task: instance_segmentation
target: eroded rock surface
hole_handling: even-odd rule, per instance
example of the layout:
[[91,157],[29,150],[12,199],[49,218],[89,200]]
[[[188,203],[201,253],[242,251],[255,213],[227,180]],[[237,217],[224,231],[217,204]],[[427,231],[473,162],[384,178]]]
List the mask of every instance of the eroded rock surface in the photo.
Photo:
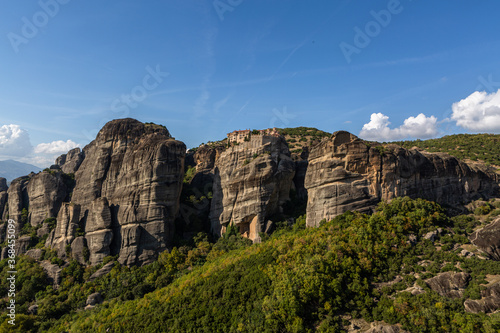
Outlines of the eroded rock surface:
[[476,313],[482,312],[487,313],[492,313],[500,309],[500,284],[496,283],[495,285],[489,286],[484,290],[481,291],[481,300],[467,300],[464,302],[465,310],[469,312]]
[[434,291],[438,293],[442,296],[453,298],[458,298],[462,297],[464,291],[468,284],[471,279],[470,274],[462,272],[460,273],[446,272],[440,274],[435,277],[425,280],[428,286]]
[[66,257],[66,246],[72,243],[75,236],[79,223],[80,213],[80,206],[73,203],[64,203],[59,211],[57,218],[57,224],[55,229],[51,231],[44,246],[54,248],[58,252],[58,256],[62,257]]
[[0,219],[3,215],[4,210],[7,202],[7,193],[8,189],[6,179],[1,177],[0,178]]
[[498,218],[483,228],[473,233],[470,237],[471,242],[490,257],[491,259],[496,260],[500,260],[500,218]]
[[260,241],[259,232],[265,231],[267,217],[280,211],[281,204],[288,200],[293,178],[295,173],[295,166],[291,158],[285,139],[281,136],[253,135],[250,140],[231,147],[221,153],[215,164],[215,172],[213,186],[213,196],[210,215],[212,231],[219,235],[225,232],[225,228],[230,224],[238,226],[241,234],[255,241]]
[[59,166],[64,173],[68,174],[73,173],[73,174],[77,171],[84,159],[84,154],[80,148],[74,148],[67,153],[62,155],[57,158],[55,164]]
[[[83,149],[84,159],[75,174],[76,186],[73,192],[72,201],[81,206],[80,217],[84,225],[92,263],[96,264],[105,256],[118,254],[120,263],[128,265],[149,263],[154,260],[158,252],[165,250],[170,243],[174,232],[174,220],[179,208],[179,199],[182,183],[186,148],[184,144],[171,138],[167,129],[162,126],[151,124],[144,124],[134,119],[122,119],[109,122],[101,130],[96,139]],[[95,199],[103,199],[99,205],[95,203]],[[104,203],[106,199],[108,208]]]
[[377,146],[372,147],[352,134],[342,131],[334,133],[330,139],[324,140],[313,148],[310,153],[305,182],[305,186],[308,191],[307,226],[317,226],[322,219],[330,219],[349,210],[368,212],[372,210],[379,201],[402,196],[427,199],[444,205],[455,206],[483,197],[489,197],[498,193],[498,176],[492,169],[481,164],[468,164],[446,154],[439,153],[433,154],[421,152],[417,150],[408,150],[395,145]]
[[7,192],[7,206],[4,210],[2,219],[5,221],[8,219],[13,219],[17,223],[18,227],[16,230],[18,233],[23,226],[25,221],[21,217],[23,208],[29,208],[29,198],[27,190],[27,186],[30,178],[31,177],[27,176],[25,177],[21,177],[13,180],[10,185]]
[[63,180],[62,172],[53,171],[52,172],[44,171],[33,176],[29,181],[27,185],[27,193],[29,200],[29,220],[32,226],[38,226],[47,218],[56,217],[63,201],[67,197],[68,189]]

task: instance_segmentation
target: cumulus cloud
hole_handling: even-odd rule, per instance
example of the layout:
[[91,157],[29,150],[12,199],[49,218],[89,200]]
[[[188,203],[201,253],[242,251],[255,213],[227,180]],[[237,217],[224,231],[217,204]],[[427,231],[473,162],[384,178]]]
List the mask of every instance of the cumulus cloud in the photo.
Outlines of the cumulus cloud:
[[0,159],[7,159],[25,157],[33,152],[33,148],[31,144],[28,132],[23,129],[18,125],[12,124],[8,125],[4,125],[0,127]]
[[405,119],[403,125],[397,128],[390,128],[389,117],[381,113],[373,113],[370,118],[370,122],[364,125],[359,135],[362,139],[377,141],[390,141],[411,138],[418,138],[422,139],[434,137],[438,134],[437,122],[437,118],[433,116],[428,117],[421,113],[418,116]]
[[457,125],[466,129],[474,131],[493,132],[497,133],[500,132],[500,89],[497,92],[489,93],[476,91],[464,99],[452,105],[452,114],[451,119],[455,121]]
[[63,154],[76,147],[80,146],[71,140],[64,141],[60,140],[57,141],[55,141],[48,143],[43,143],[39,144],[35,147],[34,152],[38,154],[42,153],[45,154]]
[[66,153],[73,148],[80,147],[80,145],[70,140],[64,141],[60,140],[47,143],[38,144],[35,148],[31,143],[29,133],[18,125],[14,124],[0,126],[0,160],[12,159],[22,162],[36,165],[40,167],[46,167],[51,165],[59,155]]
[[74,148],[81,146],[71,140],[64,141],[58,140],[48,143],[41,143],[37,145],[34,149],[35,154],[32,159],[33,164],[44,166],[48,166],[54,163],[55,159],[60,155],[65,153]]

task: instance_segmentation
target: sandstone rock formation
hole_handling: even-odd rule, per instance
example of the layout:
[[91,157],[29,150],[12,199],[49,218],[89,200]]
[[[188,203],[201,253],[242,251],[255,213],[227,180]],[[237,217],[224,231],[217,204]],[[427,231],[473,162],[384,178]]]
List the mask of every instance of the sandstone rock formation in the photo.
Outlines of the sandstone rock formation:
[[4,210],[7,202],[7,193],[8,189],[6,179],[0,177],[0,219],[3,215]]
[[96,264],[105,256],[111,254],[119,254],[119,261],[124,264],[144,264],[153,260],[159,251],[166,249],[170,244],[174,229],[174,220],[178,210],[178,203],[182,184],[185,153],[186,149],[184,143],[172,139],[167,129],[162,126],[151,124],[144,124],[134,119],[122,119],[112,121],[105,125],[94,140],[83,149],[84,159],[75,174],[76,184],[71,201],[81,206],[80,223],[84,225],[92,263]]
[[63,177],[61,172],[53,171],[44,171],[33,176],[29,181],[27,185],[27,193],[29,200],[29,220],[32,226],[38,226],[47,218],[56,217],[63,201],[66,197],[68,193],[68,189],[64,182]]
[[491,169],[481,164],[468,164],[446,154],[439,153],[433,154],[421,152],[417,150],[407,150],[395,145],[377,146],[373,147],[348,132],[340,131],[334,133],[330,139],[326,139],[311,149],[306,176],[305,185],[308,191],[307,226],[317,226],[322,219],[330,219],[349,210],[368,212],[381,200],[389,200],[395,197],[406,196],[434,201],[444,205],[455,206],[483,197],[490,197],[498,192],[498,175]]
[[464,291],[471,279],[470,274],[462,272],[460,273],[446,272],[438,275],[425,281],[430,288],[442,296],[452,298],[458,298],[462,297]]
[[57,158],[55,164],[59,166],[65,174],[75,173],[78,169],[83,161],[85,155],[80,148],[74,148],[67,153],[62,155]]
[[64,203],[59,211],[57,218],[57,225],[55,229],[51,231],[46,241],[45,246],[55,249],[60,257],[65,257],[66,253],[66,245],[70,245],[73,240],[79,223],[80,211],[80,206],[72,203]]
[[61,282],[61,276],[62,268],[60,267],[56,264],[52,264],[48,261],[41,261],[40,264],[46,274],[47,274],[49,282],[53,284],[54,288],[58,288]]
[[465,310],[469,312],[476,313],[482,312],[485,313],[491,313],[497,311],[500,307],[500,284],[498,283],[492,285],[481,291],[481,300],[471,300],[469,299],[464,302]]
[[21,177],[13,180],[10,185],[7,192],[7,205],[4,210],[2,220],[12,219],[17,222],[19,227],[16,230],[18,233],[24,224],[24,220],[21,219],[22,209],[29,207],[29,198],[27,190],[27,185],[29,181],[30,177],[26,176],[27,177]]
[[500,218],[498,218],[492,222],[485,227],[473,233],[470,237],[471,242],[490,257],[491,259],[496,260],[500,260]]
[[219,234],[224,233],[227,225],[237,225],[241,234],[255,241],[259,240],[259,233],[265,230],[267,218],[273,214],[280,211],[280,206],[289,199],[289,194],[296,167],[290,157],[290,153],[284,138],[279,136],[253,135],[249,141],[229,148],[221,153],[215,164],[215,172],[213,186],[213,196],[210,215],[212,232]]
[[94,281],[94,280],[106,275],[112,270],[115,265],[114,262],[110,262],[106,264],[101,268],[94,273],[89,277],[88,281]]
[[87,243],[85,237],[81,236],[75,238],[71,244],[71,250],[72,258],[81,264],[86,264],[86,263],[89,258],[87,258],[85,254],[85,250],[88,249]]

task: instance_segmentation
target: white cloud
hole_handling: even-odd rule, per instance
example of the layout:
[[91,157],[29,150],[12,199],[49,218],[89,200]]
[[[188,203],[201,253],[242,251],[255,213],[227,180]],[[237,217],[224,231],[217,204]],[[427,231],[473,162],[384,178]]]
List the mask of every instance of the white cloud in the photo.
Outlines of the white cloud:
[[0,127],[0,159],[7,159],[24,157],[32,153],[33,149],[30,140],[28,132],[23,129],[18,125],[12,124],[8,125],[4,125]]
[[452,114],[451,119],[455,120],[457,125],[466,129],[474,131],[500,132],[500,88],[498,91],[490,94],[483,92],[476,91],[464,99],[452,105]]
[[37,145],[33,151],[37,154],[43,153],[41,154],[63,154],[76,147],[79,147],[80,145],[70,140],[65,141],[59,140],[58,141],[54,141],[49,143],[42,143]]
[[66,153],[73,148],[80,147],[80,145],[70,140],[64,141],[58,140],[48,143],[42,143],[37,145],[34,149],[35,154],[32,158],[32,163],[36,165],[43,166],[49,166],[54,163],[56,158],[62,154]]
[[438,134],[437,123],[437,118],[433,116],[427,117],[422,113],[415,117],[410,117],[404,120],[404,123],[400,127],[391,129],[390,126],[389,117],[381,113],[373,113],[370,118],[370,122],[364,125],[359,135],[362,139],[377,141],[390,141],[411,138],[419,138],[421,139],[434,137]]
[[14,124],[0,126],[0,160],[12,159],[22,162],[36,165],[40,167],[46,167],[52,165],[57,157],[80,145],[70,140],[64,141],[60,140],[47,143],[38,144],[35,148],[31,143],[29,133],[18,125]]

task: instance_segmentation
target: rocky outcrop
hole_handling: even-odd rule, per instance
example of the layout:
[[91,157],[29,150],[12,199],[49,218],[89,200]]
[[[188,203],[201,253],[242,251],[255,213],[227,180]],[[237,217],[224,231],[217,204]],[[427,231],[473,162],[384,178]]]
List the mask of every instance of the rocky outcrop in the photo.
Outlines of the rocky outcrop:
[[89,281],[91,282],[99,278],[108,274],[112,270],[115,265],[115,263],[114,262],[110,262],[106,264],[105,265],[90,276],[88,280]]
[[84,154],[80,148],[74,148],[67,153],[60,156],[56,159],[55,164],[59,166],[63,172],[67,174],[74,173],[77,171],[84,159]]
[[[7,204],[3,212],[3,219],[11,218],[22,226],[27,222],[36,227],[42,223],[46,218],[52,217],[56,217],[63,201],[66,199],[69,190],[65,184],[61,171],[51,170],[42,172],[13,180],[7,192]],[[27,216],[22,216],[23,209],[26,209]],[[0,192],[0,201],[2,196]]]
[[7,193],[8,189],[6,179],[0,177],[0,219],[3,215],[4,210],[7,202]]
[[490,257],[491,259],[496,260],[500,260],[500,218],[498,218],[492,222],[485,227],[473,233],[470,237],[471,242]]
[[468,164],[446,154],[439,153],[435,154],[426,153],[415,150],[407,150],[395,145],[371,146],[348,132],[340,131],[334,133],[330,139],[326,139],[311,149],[304,187],[308,190],[307,226],[317,226],[322,219],[330,219],[349,210],[370,212],[380,200],[390,200],[395,197],[406,196],[434,201],[444,205],[455,206],[483,197],[495,195],[498,191],[498,175],[491,169],[481,164]]
[[295,171],[294,163],[291,159],[288,147],[282,136],[253,135],[249,141],[229,148],[220,154],[220,157],[216,160],[210,216],[212,232],[221,235],[229,224],[238,226],[241,234],[255,241],[259,240],[259,232],[264,232],[268,217],[280,211],[280,206],[289,199],[289,195]]
[[31,249],[26,252],[26,256],[27,256],[39,261],[42,259],[43,255],[43,250],[38,248],[34,249]]
[[108,201],[105,197],[103,198],[98,198],[93,201],[88,212],[85,230],[86,231],[85,238],[89,249],[90,255],[89,260],[92,265],[102,262],[103,258],[111,254],[110,247],[113,237],[113,232],[111,228],[112,223],[111,218],[111,213]]
[[102,295],[98,292],[97,292],[88,296],[86,303],[87,306],[94,306],[102,303],[103,301]]
[[81,236],[75,238],[71,244],[71,250],[72,258],[81,264],[86,264],[88,259],[85,254],[85,250],[87,249],[88,251],[87,243],[85,237]]
[[3,213],[3,220],[12,219],[18,224],[17,233],[23,227],[25,222],[27,222],[27,215],[25,219],[22,219],[22,212],[23,208],[27,209],[29,206],[29,198],[27,190],[27,186],[30,178],[31,177],[28,176],[19,178],[13,180],[10,185],[7,192],[7,204],[6,208]]
[[225,147],[221,145],[215,146],[205,145],[201,145],[196,151],[193,156],[194,162],[196,166],[198,172],[211,172],[215,167],[215,163],[225,149]]
[[497,283],[492,285],[481,291],[481,299],[477,300],[471,300],[469,299],[464,302],[465,309],[467,312],[476,313],[482,312],[485,313],[492,313],[500,309],[500,284]]
[[59,257],[66,257],[66,245],[70,245],[73,240],[77,229],[79,225],[80,209],[79,205],[72,203],[64,203],[59,211],[56,228],[52,230],[47,239],[45,246],[53,248],[57,250]]
[[458,273],[449,272],[445,272],[440,274],[435,277],[425,280],[426,284],[434,291],[442,296],[452,298],[458,298],[462,297],[464,291],[471,279],[471,276],[467,273],[462,272]]
[[[80,218],[85,227],[87,241],[91,254],[91,263],[97,263],[107,254],[118,254],[120,262],[127,265],[148,263],[155,259],[157,253],[164,250],[170,245],[174,230],[174,219],[177,214],[184,170],[185,145],[171,137],[167,129],[162,126],[151,124],[144,124],[134,119],[122,119],[112,121],[105,125],[94,140],[83,149],[84,159],[75,174],[76,184],[71,201],[81,206]],[[104,207],[105,198],[109,208]],[[104,200],[96,204],[95,199]]]
[[47,218],[56,217],[63,201],[66,197],[68,193],[68,189],[64,182],[61,171],[44,171],[33,176],[29,181],[27,185],[27,192],[29,200],[29,220],[32,226],[38,226]]
[[52,264],[48,261],[42,261],[41,263],[40,261],[40,265],[48,276],[48,281],[53,284],[54,288],[58,288],[61,282],[61,274],[62,270],[58,265],[54,264]]

